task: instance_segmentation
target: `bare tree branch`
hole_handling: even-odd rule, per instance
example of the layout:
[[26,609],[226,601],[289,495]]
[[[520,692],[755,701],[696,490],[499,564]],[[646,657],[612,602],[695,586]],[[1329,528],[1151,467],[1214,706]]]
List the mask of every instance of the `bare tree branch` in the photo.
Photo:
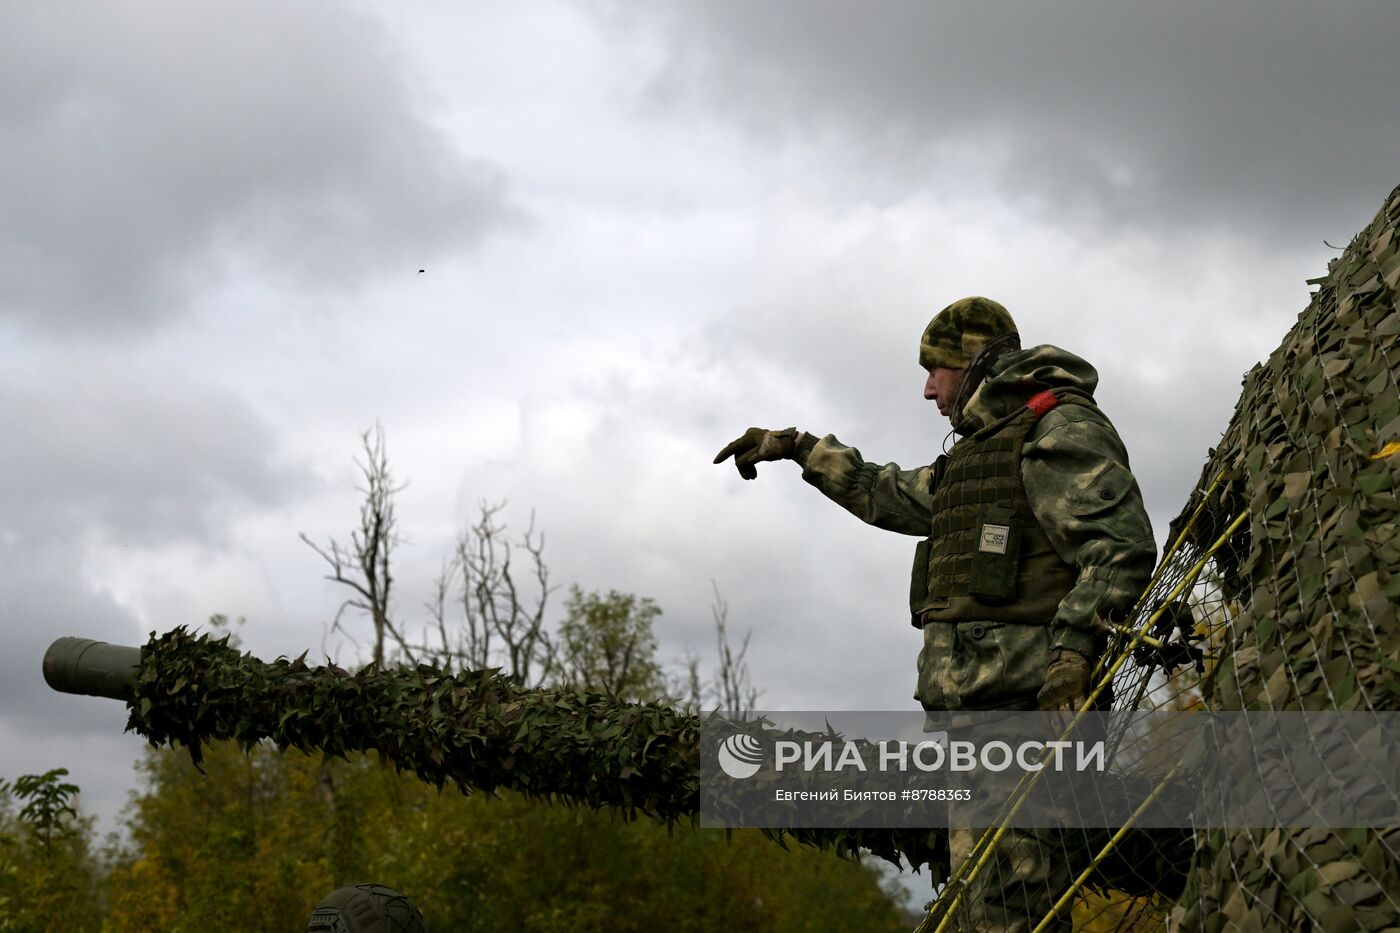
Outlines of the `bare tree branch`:
[[[524,683],[538,683],[547,675],[552,663],[553,647],[545,627],[545,614],[552,588],[543,556],[543,537],[535,533],[533,512],[529,526],[519,543],[507,539],[505,525],[497,519],[507,503],[482,501],[476,522],[459,534],[451,567],[458,579],[456,595],[463,615],[458,661],[465,667],[480,668],[498,665]],[[525,552],[533,579],[533,600],[528,603],[515,574],[515,550]]]
[[359,527],[351,532],[351,543],[348,548],[331,538],[328,548],[319,547],[304,532],[300,536],[332,569],[326,578],[351,589],[356,595],[343,602],[337,612],[331,629],[345,632],[340,619],[347,608],[353,608],[370,615],[374,636],[372,664],[382,668],[385,658],[385,641],[392,639],[412,664],[416,657],[389,616],[393,581],[391,565],[393,549],[402,541],[397,532],[394,498],[406,485],[395,485],[390,471],[382,426],[377,423],[360,434],[365,458],[356,462],[364,479],[364,485],[356,488],[362,495]]
[[[447,602],[452,590],[452,581],[456,574],[456,566],[457,560],[455,556],[444,562],[438,577],[434,581],[433,598],[425,604],[436,629],[440,647],[436,649],[423,648],[423,652],[438,657],[445,673],[451,673],[456,654],[447,630],[446,613]],[[428,636],[425,630],[425,643]]]
[[712,605],[712,616],[715,628],[719,665],[714,677],[714,692],[719,709],[733,712],[743,718],[754,711],[761,692],[752,683],[746,657],[752,633],[751,629],[745,634],[737,652],[731,644],[728,633],[728,605],[713,580],[714,601]]
[[[500,517],[507,503],[480,501],[475,522],[458,534],[453,553],[443,564],[426,607],[429,620],[416,640],[390,613],[395,580],[391,561],[400,542],[393,497],[406,486],[393,482],[382,428],[378,423],[361,434],[363,458],[355,461],[363,477],[358,527],[351,530],[349,544],[333,538],[321,546],[303,532],[299,537],[328,565],[327,579],[346,588],[350,594],[338,608],[329,630],[353,639],[343,621],[349,609],[369,617],[373,634],[372,663],[381,668],[386,662],[386,647],[407,664],[429,659],[446,670],[501,667],[523,683],[541,683],[555,667],[556,650],[545,626],[546,609],[553,590],[543,556],[544,536],[536,531],[534,513],[521,540],[512,542]],[[461,608],[460,622],[449,619],[453,605]],[[524,563],[515,561],[517,549],[524,553]]]

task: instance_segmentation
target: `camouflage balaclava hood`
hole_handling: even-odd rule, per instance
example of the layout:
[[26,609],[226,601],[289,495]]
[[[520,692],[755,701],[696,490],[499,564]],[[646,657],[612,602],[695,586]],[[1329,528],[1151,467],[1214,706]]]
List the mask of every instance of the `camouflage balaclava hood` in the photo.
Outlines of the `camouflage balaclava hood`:
[[1016,325],[1003,305],[984,297],[974,296],[961,299],[949,305],[936,315],[923,333],[920,345],[919,363],[926,368],[942,367],[952,369],[965,369],[981,347],[993,338],[1016,333]]

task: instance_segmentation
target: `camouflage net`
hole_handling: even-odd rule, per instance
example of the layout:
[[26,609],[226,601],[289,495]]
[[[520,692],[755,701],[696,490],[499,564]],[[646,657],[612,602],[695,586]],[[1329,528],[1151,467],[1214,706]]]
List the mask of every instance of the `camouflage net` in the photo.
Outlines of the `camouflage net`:
[[[1199,546],[1231,511],[1248,510],[1248,523],[1215,558],[1214,606],[1201,617],[1201,634],[1216,656],[1199,688],[1207,708],[1223,710],[1400,710],[1400,635],[1396,607],[1400,597],[1400,543],[1396,478],[1400,465],[1400,198],[1397,187],[1375,219],[1331,265],[1307,309],[1269,360],[1249,373],[1237,412],[1204,472],[1226,474],[1216,493],[1192,496],[1204,515],[1190,539]],[[1220,831],[1202,836],[1176,919],[1187,929],[1372,930],[1400,927],[1400,830]]]
[[[128,699],[128,730],[146,737],[153,746],[185,745],[197,767],[208,742],[233,739],[247,749],[262,741],[331,757],[375,751],[396,767],[440,788],[452,783],[462,792],[508,790],[540,801],[614,810],[629,820],[640,814],[666,824],[696,817],[699,806],[699,718],[662,703],[624,703],[610,696],[567,689],[529,689],[495,671],[467,671],[447,676],[433,667],[365,669],[353,674],[338,668],[307,666],[304,657],[265,662],[229,647],[226,640],[194,635],[180,627],[147,641]],[[782,846],[788,839],[853,857],[863,849],[896,864],[946,866],[946,840],[922,830],[795,829],[766,832]]]
[[[1116,630],[1097,675],[1100,691],[1117,709],[1298,710],[1400,710],[1400,542],[1396,476],[1400,466],[1400,198],[1398,187],[1375,218],[1330,265],[1306,309],[1267,362],[1248,372],[1236,412],[1180,516],[1171,524],[1168,549],[1132,617]],[[1139,851],[1119,864],[1139,862],[1142,884],[1124,886],[1129,891],[1154,888],[1161,896],[1134,897],[1089,891],[1092,875],[1081,873],[1051,913],[1016,929],[1060,929],[1072,912],[1074,929],[1223,931],[1400,930],[1400,831],[1300,829],[1199,831],[1183,859],[1177,834],[1129,829],[1098,852],[1104,860],[1130,841]],[[982,834],[919,930],[976,929],[962,901],[967,882],[990,867],[999,829]],[[1066,845],[1061,854],[1078,868],[1086,864]],[[1186,886],[1178,900],[1169,889],[1180,881]]]
[[234,739],[246,749],[264,740],[329,757],[376,750],[398,768],[440,788],[451,782],[463,792],[508,788],[538,799],[560,797],[591,807],[613,807],[632,818],[638,811],[666,823],[694,813],[698,805],[697,720],[670,707],[656,704],[622,704],[606,696],[566,690],[530,690],[493,671],[468,671],[449,676],[429,667],[381,670],[369,667],[353,675],[336,667],[308,667],[305,656],[266,663],[207,636],[196,637],[179,627],[146,643],[128,702],[129,728],[156,745],[184,744],[199,766],[204,743]]

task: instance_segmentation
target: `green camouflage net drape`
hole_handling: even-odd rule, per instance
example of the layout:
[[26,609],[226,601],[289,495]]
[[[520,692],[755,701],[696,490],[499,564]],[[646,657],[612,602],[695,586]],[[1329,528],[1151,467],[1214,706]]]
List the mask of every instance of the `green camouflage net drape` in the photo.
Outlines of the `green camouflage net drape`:
[[[1218,557],[1207,638],[1216,655],[1199,690],[1212,710],[1400,710],[1400,546],[1396,476],[1400,469],[1400,309],[1400,193],[1397,188],[1375,219],[1331,265],[1307,309],[1268,362],[1249,373],[1235,417],[1205,472],[1227,471],[1227,479],[1212,496],[1197,493],[1207,516],[1191,539],[1198,546],[1230,511],[1246,510],[1250,518]],[[1185,928],[1348,931],[1400,928],[1400,831],[1273,831],[1214,832],[1199,839],[1186,893],[1175,914]]]

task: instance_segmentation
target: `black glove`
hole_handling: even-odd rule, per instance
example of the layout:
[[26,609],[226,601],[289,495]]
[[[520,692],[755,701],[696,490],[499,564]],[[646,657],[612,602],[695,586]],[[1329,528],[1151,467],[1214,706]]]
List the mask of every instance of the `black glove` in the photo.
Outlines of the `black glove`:
[[1037,696],[1040,709],[1050,711],[1065,711],[1074,712],[1084,705],[1087,698],[1091,666],[1089,659],[1075,651],[1065,648],[1057,648],[1050,651],[1044,683]]
[[749,429],[739,438],[724,447],[716,456],[713,462],[718,464],[732,455],[740,476],[747,480],[755,479],[758,475],[754,464],[761,461],[771,461],[791,458],[796,450],[799,431],[794,427],[778,430],[771,430],[754,427]]

